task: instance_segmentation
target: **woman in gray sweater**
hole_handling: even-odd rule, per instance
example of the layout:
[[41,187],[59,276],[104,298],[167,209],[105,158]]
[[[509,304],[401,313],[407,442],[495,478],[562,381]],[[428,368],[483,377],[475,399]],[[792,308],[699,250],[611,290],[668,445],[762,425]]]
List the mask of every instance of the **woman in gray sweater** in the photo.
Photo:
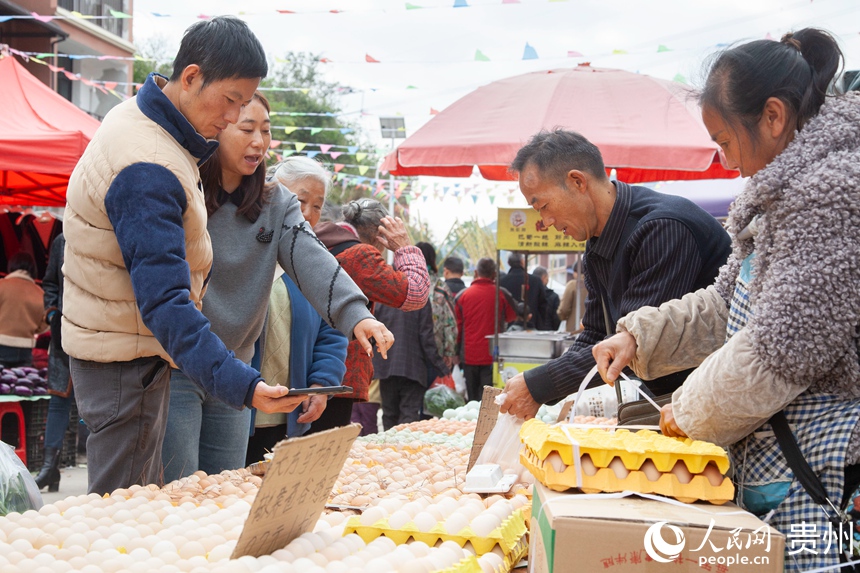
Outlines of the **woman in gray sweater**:
[[[783,410],[804,456],[834,504],[846,506],[856,488],[860,456],[860,348],[858,341],[860,310],[860,94],[825,96],[843,55],[832,37],[819,30],[807,28],[785,36],[781,42],[755,41],[727,50],[715,61],[700,99],[705,126],[724,151],[729,165],[751,179],[732,207],[727,225],[734,249],[714,285],[654,308],[646,307],[619,320],[618,334],[595,346],[594,354],[604,379],[613,382],[627,362],[645,380],[697,366],[662,411],[660,426],[664,434],[711,441],[730,448],[739,503],[790,537],[800,522],[825,535],[831,524],[790,470],[768,420]],[[799,551],[787,544],[786,571],[837,566],[840,551]]]
[[[365,342],[373,336],[383,357],[394,338],[391,333],[371,315],[366,306],[367,299],[316,237],[302,215],[301,206],[293,193],[275,182],[267,183],[265,160],[271,138],[268,100],[257,92],[249,105],[244,107],[237,123],[230,125],[219,136],[220,148],[201,170],[209,219],[207,226],[212,241],[213,269],[204,299],[202,312],[210,322],[212,330],[239,359],[251,363],[263,327],[276,266],[280,265],[326,322],[334,328]],[[162,451],[165,481],[169,482],[199,470],[211,474],[244,466],[250,426],[250,410],[237,411],[218,401],[178,370],[174,370],[171,377],[168,423]],[[368,341],[364,351],[372,352]]]

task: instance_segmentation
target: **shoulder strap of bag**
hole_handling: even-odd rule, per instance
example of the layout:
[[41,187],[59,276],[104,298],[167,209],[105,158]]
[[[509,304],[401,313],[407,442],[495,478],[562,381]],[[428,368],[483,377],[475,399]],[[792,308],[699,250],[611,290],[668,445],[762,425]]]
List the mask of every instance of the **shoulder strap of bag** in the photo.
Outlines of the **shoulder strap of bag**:
[[[606,332],[608,337],[613,335],[611,321],[604,297],[601,293],[600,298],[603,312]],[[618,407],[620,407],[623,403],[622,392],[620,386],[620,381],[616,380],[614,387],[616,394]]]
[[798,480],[816,504],[820,506],[829,520],[835,525],[849,522],[850,517],[829,499],[825,488],[804,457],[790,428],[784,412],[780,411],[772,416],[769,422],[772,427],[777,440],[789,466]]

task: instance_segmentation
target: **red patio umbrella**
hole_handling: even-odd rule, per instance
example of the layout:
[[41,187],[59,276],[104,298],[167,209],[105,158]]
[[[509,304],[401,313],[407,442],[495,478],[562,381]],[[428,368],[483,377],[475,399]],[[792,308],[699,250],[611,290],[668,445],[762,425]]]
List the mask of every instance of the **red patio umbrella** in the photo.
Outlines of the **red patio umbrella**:
[[100,123],[37,79],[12,57],[0,55],[0,130],[0,205],[47,206],[64,206],[66,188],[70,174]]
[[682,84],[620,70],[595,68],[584,63],[576,68],[533,72],[493,82],[468,94],[438,114],[384,159],[382,170],[398,176],[424,175],[468,177],[476,164],[484,178],[492,180],[513,180],[506,170],[519,149],[539,130],[561,127],[582,133],[601,150],[607,169],[616,168],[618,179],[631,183],[649,181],[736,178],[739,172],[725,169],[720,162],[719,148],[710,138],[702,122],[696,102]]

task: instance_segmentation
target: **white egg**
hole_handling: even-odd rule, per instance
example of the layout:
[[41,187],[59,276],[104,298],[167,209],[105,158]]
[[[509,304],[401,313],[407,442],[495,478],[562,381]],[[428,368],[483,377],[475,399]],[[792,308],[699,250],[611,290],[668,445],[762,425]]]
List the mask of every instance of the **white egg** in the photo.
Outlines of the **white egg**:
[[458,511],[451,515],[445,520],[444,525],[447,534],[456,535],[470,524],[470,518]]
[[382,507],[377,506],[373,507],[370,507],[361,514],[360,521],[361,525],[366,526],[371,526],[387,517],[387,511]]
[[402,509],[394,512],[388,519],[388,524],[391,529],[400,529],[404,527],[404,525],[412,521],[412,516]]
[[482,514],[472,519],[470,526],[474,533],[479,537],[486,537],[490,535],[490,533],[500,525],[501,521],[498,517],[492,514]]
[[421,541],[414,541],[407,546],[413,554],[417,557],[423,557],[427,555],[430,551],[430,547],[425,543]]
[[438,522],[437,518],[431,514],[425,511],[423,511],[416,514],[413,520],[419,531],[424,532],[429,532]]

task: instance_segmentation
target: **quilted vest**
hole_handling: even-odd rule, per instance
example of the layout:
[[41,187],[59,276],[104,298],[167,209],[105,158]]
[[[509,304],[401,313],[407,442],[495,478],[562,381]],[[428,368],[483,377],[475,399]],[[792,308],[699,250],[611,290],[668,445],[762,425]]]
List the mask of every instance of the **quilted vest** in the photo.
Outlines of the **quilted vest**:
[[156,355],[172,362],[163,347],[143,323],[119,245],[105,208],[105,197],[113,180],[124,168],[136,163],[151,163],[163,166],[177,176],[185,191],[188,206],[183,214],[186,256],[191,278],[190,299],[200,308],[212,262],[212,250],[207,228],[207,214],[196,159],[166,130],[141,112],[134,97],[111,110],[89,144],[69,180],[64,221],[66,243],[64,267],[64,299],[62,337],[64,350],[75,358],[103,363],[129,360]]

